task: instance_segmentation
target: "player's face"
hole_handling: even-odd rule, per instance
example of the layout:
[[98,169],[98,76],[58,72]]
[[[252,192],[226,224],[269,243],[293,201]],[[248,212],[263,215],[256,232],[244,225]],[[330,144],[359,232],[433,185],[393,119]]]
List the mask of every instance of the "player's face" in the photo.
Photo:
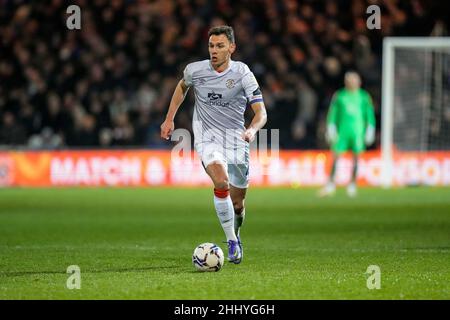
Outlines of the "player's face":
[[361,81],[358,75],[356,74],[347,74],[345,78],[345,86],[350,90],[355,90],[359,88],[361,84]]
[[211,62],[214,67],[217,68],[227,62],[230,58],[235,49],[235,44],[232,44],[224,34],[218,35],[212,35],[210,36],[208,45]]

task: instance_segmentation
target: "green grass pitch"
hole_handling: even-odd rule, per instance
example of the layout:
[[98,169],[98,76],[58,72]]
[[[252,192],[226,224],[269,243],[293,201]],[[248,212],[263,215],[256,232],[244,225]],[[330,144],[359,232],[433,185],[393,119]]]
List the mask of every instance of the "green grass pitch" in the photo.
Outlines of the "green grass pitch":
[[[450,299],[450,188],[416,188],[387,190],[367,188],[360,189],[356,199],[348,199],[341,188],[334,198],[316,199],[316,189],[270,188],[249,188],[247,200],[247,216],[242,233],[246,257],[241,265],[226,264],[219,273],[196,273],[191,263],[191,255],[196,245],[203,242],[217,242],[227,253],[223,233],[213,207],[211,188],[184,188],[112,189],[108,188],[24,189],[0,189],[0,299]],[[67,271],[69,265],[78,265],[81,270],[81,289],[66,289]],[[368,276],[366,272],[369,265],[378,265],[381,271],[381,289],[369,290],[366,285]]]

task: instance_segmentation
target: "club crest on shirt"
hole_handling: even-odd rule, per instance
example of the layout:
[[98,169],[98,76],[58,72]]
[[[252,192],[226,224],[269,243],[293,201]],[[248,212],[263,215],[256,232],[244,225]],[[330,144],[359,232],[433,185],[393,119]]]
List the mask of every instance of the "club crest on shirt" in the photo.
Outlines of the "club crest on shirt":
[[235,81],[232,79],[227,79],[226,82],[226,87],[229,89],[233,88],[235,85]]

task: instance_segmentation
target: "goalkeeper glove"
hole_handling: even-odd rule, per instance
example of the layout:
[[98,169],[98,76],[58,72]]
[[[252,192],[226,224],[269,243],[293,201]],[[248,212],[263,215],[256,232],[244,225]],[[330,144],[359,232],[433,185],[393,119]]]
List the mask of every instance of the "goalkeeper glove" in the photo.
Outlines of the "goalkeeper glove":
[[337,129],[336,130],[336,125],[332,124],[331,124],[327,126],[326,138],[327,142],[331,145],[332,144],[337,140],[338,136]]
[[375,129],[374,127],[369,125],[366,129],[365,138],[365,142],[366,146],[369,146],[373,144],[375,140]]

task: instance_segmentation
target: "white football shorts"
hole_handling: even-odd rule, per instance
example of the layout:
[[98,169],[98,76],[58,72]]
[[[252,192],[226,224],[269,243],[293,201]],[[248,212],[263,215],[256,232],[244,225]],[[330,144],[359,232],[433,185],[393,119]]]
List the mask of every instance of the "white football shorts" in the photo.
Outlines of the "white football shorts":
[[213,162],[221,162],[227,169],[230,184],[235,187],[244,189],[249,187],[249,150],[248,146],[241,148],[229,149],[225,148],[221,145],[210,142],[196,143],[195,148],[201,159],[202,163],[205,168]]

